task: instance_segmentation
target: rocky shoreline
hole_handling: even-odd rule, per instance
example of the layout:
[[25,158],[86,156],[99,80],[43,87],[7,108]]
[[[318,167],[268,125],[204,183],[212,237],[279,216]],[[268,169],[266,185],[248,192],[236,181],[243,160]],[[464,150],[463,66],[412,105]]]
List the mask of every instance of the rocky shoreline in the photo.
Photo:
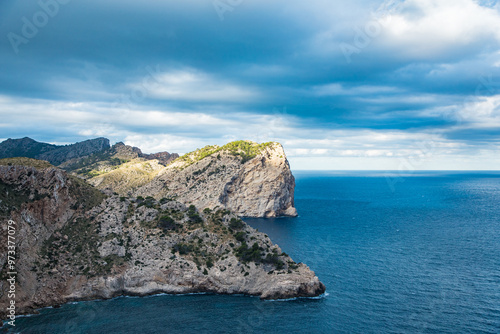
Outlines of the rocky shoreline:
[[[199,209],[193,205],[188,206],[170,198],[137,197],[120,196],[111,192],[104,194],[79,179],[57,168],[36,160],[0,160],[1,208],[5,218],[17,222],[17,252],[18,292],[16,296],[17,314],[33,313],[36,309],[76,301],[111,298],[123,295],[143,296],[161,293],[175,294],[196,293],[239,294],[258,296],[262,299],[286,299],[298,297],[314,297],[324,293],[325,287],[305,264],[296,263],[264,234],[250,227],[236,215],[223,208],[209,208]],[[5,319],[8,301],[6,280],[0,280],[0,318]],[[0,253],[6,254],[6,224],[2,224]],[[1,257],[0,267],[5,268],[5,257]]]

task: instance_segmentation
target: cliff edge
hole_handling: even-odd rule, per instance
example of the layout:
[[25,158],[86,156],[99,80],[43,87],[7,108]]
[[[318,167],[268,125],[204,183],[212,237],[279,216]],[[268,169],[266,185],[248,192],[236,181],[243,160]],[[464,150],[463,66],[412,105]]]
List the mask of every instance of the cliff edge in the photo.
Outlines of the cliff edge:
[[[305,264],[296,263],[265,235],[253,229],[228,210],[220,208],[198,210],[194,205],[187,205],[167,197],[156,199],[152,197],[106,195],[74,176],[45,162],[26,158],[0,159],[0,215],[3,221],[0,239],[0,264],[2,275],[0,282],[0,319],[6,317],[8,283],[5,278],[7,266],[7,219],[15,221],[17,289],[16,296],[16,314],[32,313],[38,308],[74,301],[113,297],[123,295],[146,295],[160,293],[178,293],[205,292],[254,295],[264,299],[275,299],[316,296],[324,293],[325,287]],[[274,144],[254,162],[238,169],[243,176],[241,182],[252,183],[259,175],[259,165],[278,164],[276,174],[269,179],[281,178],[280,158],[272,155],[277,152]],[[226,161],[230,167],[234,161],[222,153],[219,161]],[[234,180],[225,189],[242,184]],[[229,196],[228,200],[238,203],[238,197]]]
[[294,195],[295,181],[283,148],[280,144],[274,142],[259,144],[248,141],[236,141],[223,146],[208,146],[185,155],[175,160],[165,167],[159,166],[152,161],[133,160],[108,173],[104,173],[87,180],[99,189],[109,189],[122,195],[151,196],[157,199],[167,197],[188,205],[194,205],[199,208],[222,208],[230,210],[239,216],[254,217],[296,216],[297,212],[294,206]]

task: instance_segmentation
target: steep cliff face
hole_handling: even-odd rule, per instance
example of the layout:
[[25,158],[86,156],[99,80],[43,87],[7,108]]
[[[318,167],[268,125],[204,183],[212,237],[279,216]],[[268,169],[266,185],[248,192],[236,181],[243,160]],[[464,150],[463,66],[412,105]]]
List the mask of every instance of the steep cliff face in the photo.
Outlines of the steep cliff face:
[[[297,216],[294,204],[294,193],[295,181],[282,146],[278,143],[255,144],[251,142],[242,141],[230,143],[223,147],[209,146],[183,156],[164,168],[158,169],[151,165],[140,161],[133,161],[111,172],[97,176],[88,181],[100,189],[108,188],[123,195],[152,196],[158,199],[165,197],[174,199],[185,204],[192,204],[201,209],[206,208],[214,209],[218,207],[228,209],[241,216],[256,217]],[[150,181],[143,175],[151,175]]]
[[[246,163],[236,177],[229,179],[225,186],[222,193],[218,199],[223,206],[243,216],[258,217],[296,216],[297,214],[294,204],[294,199],[295,179],[292,174],[282,146],[280,144],[274,143],[273,145],[265,149],[258,156]],[[216,202],[209,206],[218,206]]]
[[[11,219],[16,222],[16,233],[18,285],[16,300],[17,314],[28,313],[37,308],[63,303],[69,301],[112,297],[120,295],[145,295],[163,292],[168,293],[206,292],[255,295],[265,299],[286,298],[302,296],[315,296],[324,293],[325,287],[305,264],[296,263],[265,235],[254,230],[230,212],[223,209],[198,211],[194,206],[188,206],[173,200],[136,197],[121,197],[109,194],[107,198],[84,181],[46,163],[29,159],[0,160],[0,197],[4,221]],[[0,236],[0,264],[3,275],[6,271],[6,223]],[[0,317],[4,319],[7,302],[7,282],[3,278],[0,282]],[[246,175],[257,175],[258,167],[249,165]]]
[[[65,172],[52,166],[47,163],[30,159],[23,158],[0,160],[0,187],[2,191],[2,233],[0,237],[0,268],[2,268],[2,276],[8,271],[6,265],[7,255],[7,218],[16,221],[15,230],[17,285],[16,302],[22,310],[30,308],[33,303],[34,296],[41,291],[42,287],[39,283],[37,274],[33,270],[39,260],[39,251],[45,242],[58,230],[64,227],[73,215],[88,209],[102,200],[104,195],[97,190],[89,187],[81,180],[67,176]],[[0,282],[0,303],[3,313],[7,302],[7,281],[3,278]]]

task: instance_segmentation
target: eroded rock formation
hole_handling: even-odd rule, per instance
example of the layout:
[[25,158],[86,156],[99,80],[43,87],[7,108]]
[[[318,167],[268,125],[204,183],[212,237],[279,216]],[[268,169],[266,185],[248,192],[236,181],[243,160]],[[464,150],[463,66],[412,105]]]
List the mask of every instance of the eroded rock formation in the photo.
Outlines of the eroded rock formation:
[[[0,238],[0,265],[4,274],[6,263],[6,223],[9,218],[16,222],[16,269],[18,273],[17,314],[29,313],[40,307],[55,305],[70,301],[112,297],[122,295],[144,295],[160,293],[206,292],[255,295],[265,299],[317,296],[324,292],[325,287],[305,264],[296,263],[265,235],[251,228],[235,215],[220,206],[210,205],[209,199],[202,196],[192,201],[208,208],[203,210],[166,198],[105,195],[82,180],[44,162],[30,159],[0,159],[0,214],[3,220]],[[235,171],[221,189],[228,202],[238,206],[250,205],[249,213],[278,212],[275,207],[244,201],[244,193],[236,194],[267,180],[271,183],[289,176],[279,146],[273,145],[244,164],[223,154],[213,156],[218,168],[224,163],[227,169]],[[3,319],[8,301],[6,294],[7,283],[3,278],[0,282],[0,315]],[[211,158],[197,161],[184,168],[185,174],[211,163]],[[263,185],[260,192],[274,193]],[[274,172],[264,172],[274,167]]]

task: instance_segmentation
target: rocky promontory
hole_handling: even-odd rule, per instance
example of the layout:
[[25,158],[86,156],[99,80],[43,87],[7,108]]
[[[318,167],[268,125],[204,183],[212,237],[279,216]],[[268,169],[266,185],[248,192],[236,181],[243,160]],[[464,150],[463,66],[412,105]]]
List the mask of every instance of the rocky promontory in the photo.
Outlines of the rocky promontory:
[[[7,220],[12,219],[16,224],[17,314],[29,313],[38,308],[72,301],[114,297],[122,295],[145,295],[163,293],[209,292],[227,294],[243,294],[259,296],[264,299],[278,299],[305,296],[316,296],[325,292],[325,287],[305,264],[296,263],[266,236],[250,227],[236,215],[222,206],[201,205],[205,199],[193,200],[197,205],[181,202],[171,197],[140,196],[140,187],[131,195],[104,193],[89,185],[83,180],[45,162],[23,158],[0,160],[0,213],[3,221],[0,245],[2,276],[6,271]],[[238,196],[231,195],[236,188],[263,182],[262,168],[271,165],[276,167],[277,171],[269,180],[285,177],[278,170],[283,170],[277,146],[270,146],[247,162],[255,161],[247,165],[240,158],[238,172],[229,185],[224,185],[228,201],[242,203]],[[7,281],[3,278],[0,282],[0,316],[5,319],[7,302]],[[183,165],[186,174],[201,161],[208,165],[211,160],[200,159]],[[225,163],[227,168],[237,168],[222,152],[216,159]],[[162,172],[153,178],[164,181],[164,167],[158,167]]]
[[295,181],[283,148],[280,143],[272,142],[259,144],[249,141],[234,141],[222,146],[211,145],[186,154],[181,157],[175,153],[162,152],[150,154],[145,154],[138,148],[119,142],[111,146],[107,138],[98,138],[64,146],[60,146],[37,142],[27,137],[20,139],[8,139],[0,144],[0,158],[15,157],[27,157],[45,160],[70,173],[86,180],[100,190],[109,190],[124,196],[151,196],[157,199],[164,197],[174,199],[186,205],[194,205],[199,208],[224,208],[244,217],[263,217],[296,216],[297,212],[294,206],[294,195]]
[[248,141],[236,141],[223,146],[208,146],[185,155],[175,160],[165,167],[157,165],[154,161],[133,160],[109,172],[98,175],[88,180],[92,184],[100,189],[109,189],[122,195],[143,196],[151,196],[157,199],[165,197],[172,198],[187,205],[194,205],[200,208],[222,208],[230,210],[239,216],[258,217],[297,216],[294,204],[294,195],[295,181],[282,146],[274,142],[259,144]]

